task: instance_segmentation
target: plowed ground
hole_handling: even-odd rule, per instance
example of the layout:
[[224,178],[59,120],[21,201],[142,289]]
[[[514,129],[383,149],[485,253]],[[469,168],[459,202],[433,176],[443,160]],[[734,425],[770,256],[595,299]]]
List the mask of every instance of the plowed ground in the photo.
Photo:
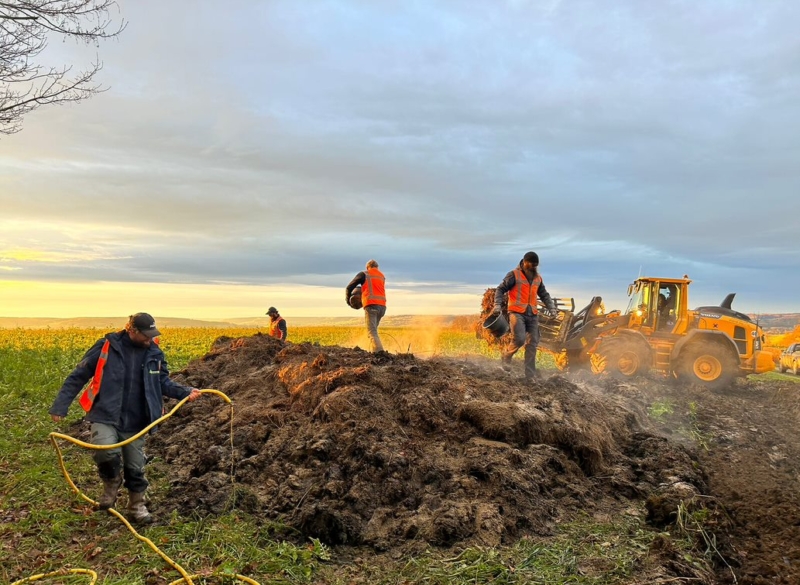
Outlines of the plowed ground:
[[279,519],[302,537],[315,537],[333,546],[406,556],[428,549],[507,545],[523,537],[548,537],[558,524],[586,514],[599,519],[643,512],[656,530],[673,526],[680,502],[709,511],[706,527],[718,552],[716,577],[693,569],[672,549],[652,550],[653,561],[640,582],[669,579],[707,582],[800,583],[800,513],[797,508],[798,445],[796,383],[739,382],[723,392],[709,393],[653,379],[624,382],[588,376],[568,378],[554,373],[531,385],[520,379],[521,371],[506,372],[489,360],[453,359],[418,359],[411,355],[373,354],[357,349],[285,343],[260,335],[246,338],[218,340],[210,352],[175,376],[194,387],[220,389],[235,402],[232,431],[227,407],[211,396],[187,405],[148,440],[148,449],[167,470],[172,481],[169,498],[154,505],[184,514],[215,514],[232,504],[264,519]]

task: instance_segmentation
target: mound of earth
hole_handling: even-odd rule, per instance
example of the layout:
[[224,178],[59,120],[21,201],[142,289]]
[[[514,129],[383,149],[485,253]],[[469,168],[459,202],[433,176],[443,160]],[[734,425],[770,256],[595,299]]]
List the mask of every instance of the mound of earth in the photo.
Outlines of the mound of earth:
[[646,499],[651,522],[659,525],[673,521],[679,501],[707,492],[707,480],[692,451],[649,430],[646,411],[615,385],[577,385],[557,375],[530,385],[499,368],[497,363],[447,359],[419,360],[412,355],[372,354],[359,349],[285,343],[260,334],[240,339],[219,338],[209,353],[175,376],[178,380],[199,388],[216,388],[230,397],[235,405],[232,431],[227,406],[213,395],[186,405],[149,439],[148,450],[167,461],[172,484],[167,504],[184,514],[219,513],[229,505],[235,489],[237,506],[265,518],[280,520],[303,535],[334,545],[367,545],[378,551],[400,548],[407,552],[457,545],[495,545],[512,543],[524,535],[551,535],[555,525],[587,512],[603,519],[637,510]]

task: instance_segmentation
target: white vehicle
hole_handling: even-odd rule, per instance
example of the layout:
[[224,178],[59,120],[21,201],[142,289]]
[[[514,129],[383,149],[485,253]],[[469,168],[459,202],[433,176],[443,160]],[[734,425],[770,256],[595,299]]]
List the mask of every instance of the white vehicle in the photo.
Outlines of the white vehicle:
[[785,372],[789,370],[796,375],[800,374],[800,343],[793,343],[783,352],[781,354],[778,368],[780,372]]

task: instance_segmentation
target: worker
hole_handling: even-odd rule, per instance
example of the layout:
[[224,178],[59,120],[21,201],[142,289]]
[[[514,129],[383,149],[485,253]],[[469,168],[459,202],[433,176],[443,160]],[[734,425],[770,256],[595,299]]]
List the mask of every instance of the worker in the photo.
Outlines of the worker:
[[667,298],[665,294],[659,291],[658,297],[657,310],[659,321],[659,326],[666,322],[666,318],[668,314],[667,302]]
[[675,324],[675,306],[677,294],[675,285],[671,284],[669,285],[662,285],[658,297],[658,305],[657,309],[658,315],[657,329],[672,329]]
[[538,272],[539,258],[535,252],[530,251],[525,254],[518,267],[508,273],[496,289],[493,314],[501,313],[507,294],[508,302],[509,323],[513,338],[511,349],[502,353],[501,360],[505,368],[509,369],[514,354],[524,345],[525,379],[531,381],[537,376],[536,365],[536,355],[539,337],[537,299],[541,299],[546,308],[548,316],[556,317],[558,313],[554,302],[547,291]]
[[269,308],[266,314],[270,317],[270,324],[269,335],[282,341],[286,341],[287,333],[287,328],[285,319],[281,317],[278,311],[275,307],[269,307]]
[[385,278],[376,260],[370,259],[366,264],[365,271],[359,272],[346,287],[346,301],[349,307],[351,294],[356,287],[361,286],[361,296],[362,304],[365,314],[365,321],[370,341],[370,351],[375,352],[384,351],[378,332],[378,327],[386,311]]
[[[93,345],[63,383],[49,411],[53,422],[60,422],[66,416],[70,405],[83,387],[91,380],[79,399],[80,404],[87,413],[85,419],[91,423],[91,443],[98,445],[110,445],[122,442],[132,437],[161,417],[163,409],[163,396],[194,401],[202,395],[198,389],[184,386],[170,379],[166,359],[155,338],[160,335],[152,316],[146,313],[136,313],[130,317],[123,330],[107,334]],[[114,507],[123,480],[129,494],[128,511],[136,523],[152,522],[152,518],[145,504],[145,492],[149,484],[145,477],[144,435],[121,448],[92,451],[99,475],[104,485],[104,490],[99,500],[100,510]]]

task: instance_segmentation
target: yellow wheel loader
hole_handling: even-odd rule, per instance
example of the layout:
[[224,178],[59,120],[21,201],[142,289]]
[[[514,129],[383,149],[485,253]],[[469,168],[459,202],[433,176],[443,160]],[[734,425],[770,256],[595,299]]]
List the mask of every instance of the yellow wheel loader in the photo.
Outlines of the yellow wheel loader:
[[[773,354],[762,350],[764,331],[746,315],[733,310],[731,306],[735,294],[729,294],[720,305],[688,309],[688,290],[691,280],[685,276],[678,279],[644,277],[638,279],[628,287],[629,304],[625,312],[615,311],[606,313],[600,297],[595,297],[582,311],[574,312],[574,300],[570,298],[557,298],[558,316],[552,319],[540,312],[540,348],[555,355],[558,366],[563,369],[589,368],[596,373],[607,373],[618,377],[627,378],[653,371],[713,389],[726,386],[736,377],[774,370],[775,366]],[[492,288],[484,294],[486,299],[495,292]],[[488,303],[484,300],[484,311]]]

